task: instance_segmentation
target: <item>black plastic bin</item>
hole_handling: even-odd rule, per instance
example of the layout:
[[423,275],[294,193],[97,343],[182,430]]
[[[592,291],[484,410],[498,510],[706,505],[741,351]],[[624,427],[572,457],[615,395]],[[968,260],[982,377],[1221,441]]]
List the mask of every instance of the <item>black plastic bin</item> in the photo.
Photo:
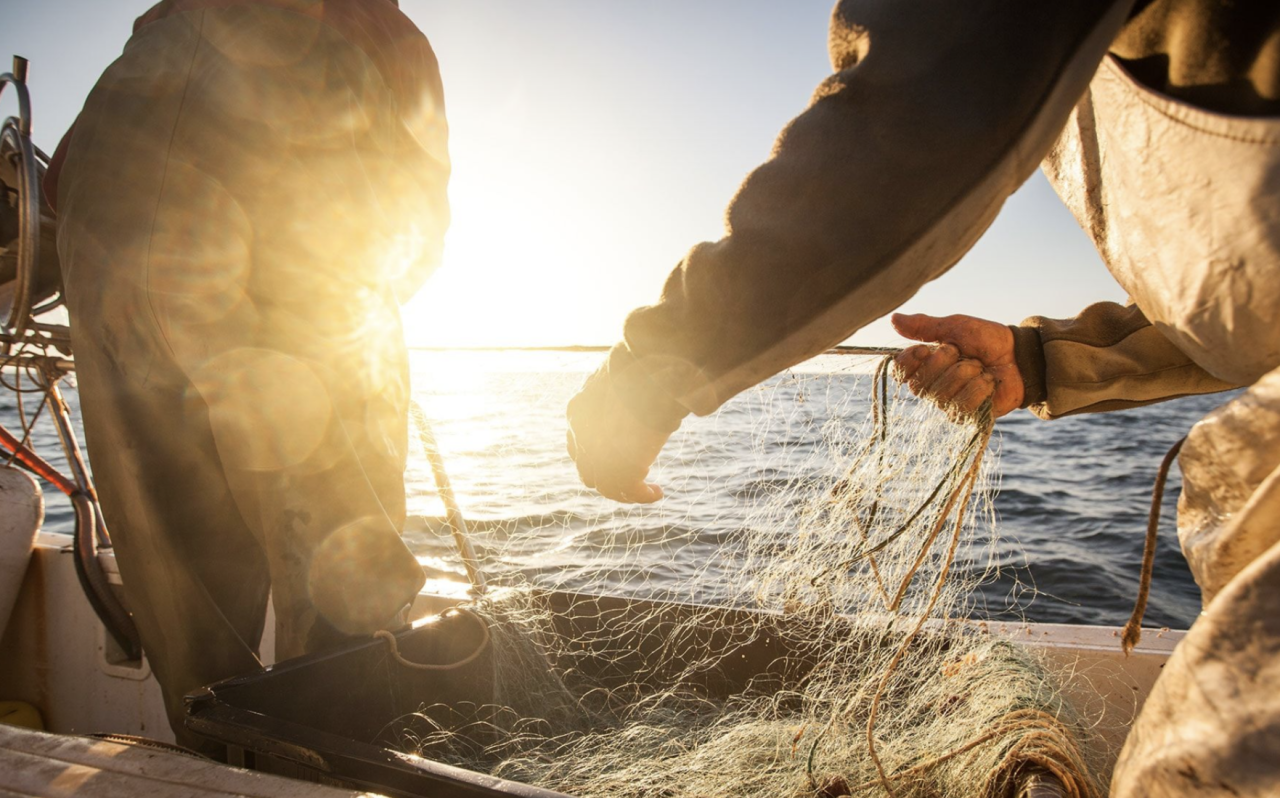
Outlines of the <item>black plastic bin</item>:
[[[492,693],[493,668],[489,649],[463,668],[441,671],[414,670],[397,663],[384,640],[371,639],[340,650],[297,658],[257,673],[220,682],[188,695],[188,728],[229,746],[232,763],[253,769],[391,795],[472,798],[503,795],[550,798],[559,794],[405,754],[384,746],[391,725],[429,703],[484,702]],[[672,603],[550,592],[540,596],[556,620],[556,630],[584,654],[574,662],[601,686],[664,685],[690,661],[703,661],[708,652],[716,652],[718,665],[696,675],[696,686],[710,695],[725,695],[765,681],[793,682],[812,666],[789,655],[756,613]],[[483,643],[484,633],[474,616],[447,613],[434,622],[397,634],[399,652],[412,663],[459,662]],[[620,639],[618,629],[633,630]],[[670,634],[680,624],[681,635]]]

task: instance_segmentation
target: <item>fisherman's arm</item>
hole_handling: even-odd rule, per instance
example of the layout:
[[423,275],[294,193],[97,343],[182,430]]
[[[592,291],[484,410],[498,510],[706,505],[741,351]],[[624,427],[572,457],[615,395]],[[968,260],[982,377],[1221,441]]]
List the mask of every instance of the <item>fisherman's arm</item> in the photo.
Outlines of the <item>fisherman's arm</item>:
[[[1239,387],[1213,377],[1170,342],[1137,306],[1105,302],[1090,305],[1074,318],[1060,320],[1034,316],[1013,327],[965,316],[938,318],[923,315],[894,317],[895,326],[906,336],[940,345],[910,347],[897,358],[900,374],[915,392],[945,403],[954,403],[953,396],[974,396],[996,385],[995,409],[998,416],[1022,406],[1044,419],[1137,407],[1184,396],[1216,392]],[[957,364],[975,363],[987,377],[979,378]]]
[[1026,387],[1022,406],[1044,419],[1078,414],[1126,409],[1190,395],[1218,392],[1241,387],[1215,378],[1190,359],[1154,326],[1136,305],[1122,305],[1107,302],[1093,304],[1072,319],[1058,320],[1035,316],[1012,328],[1015,338],[1015,355]]
[[631,313],[621,342],[569,407],[569,446],[585,483],[613,498],[644,501],[657,496],[642,480],[659,447],[687,413],[708,414],[737,393],[828,348],[907,300],[921,285],[947,271],[982,234],[1007,197],[1038,167],[1126,15],[1128,2],[1029,3],[1003,0],[963,3],[884,1],[839,3],[832,20],[830,46],[835,73],[818,88],[808,109],[783,130],[771,158],[748,177],[728,209],[725,238],[695,247],[667,279],[659,302]]

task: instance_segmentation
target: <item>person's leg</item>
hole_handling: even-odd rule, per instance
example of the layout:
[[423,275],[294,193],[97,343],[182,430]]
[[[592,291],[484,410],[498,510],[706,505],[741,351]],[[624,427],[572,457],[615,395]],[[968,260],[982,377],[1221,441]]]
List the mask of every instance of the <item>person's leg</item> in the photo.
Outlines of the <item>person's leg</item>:
[[[393,304],[379,308],[380,322],[396,332],[394,336],[376,336],[367,330],[360,333],[360,358],[335,354],[341,343],[313,328],[305,343],[296,340],[295,317],[278,309],[265,315],[275,323],[264,324],[260,348],[234,352],[197,380],[206,396],[216,395],[223,383],[270,385],[258,395],[258,404],[285,407],[312,433],[305,455],[274,467],[243,468],[249,458],[237,456],[262,436],[243,415],[216,428],[228,478],[242,510],[262,537],[269,563],[277,622],[276,653],[281,659],[324,648],[345,637],[392,627],[399,610],[411,602],[424,579],[421,568],[399,537],[405,515],[403,472],[407,447],[407,363]],[[289,388],[249,375],[270,373],[289,374]]]
[[[277,656],[283,658],[324,647],[349,634],[366,634],[391,624],[423,582],[422,570],[399,537],[403,522],[408,383],[407,360],[391,287],[409,254],[404,243],[414,229],[436,229],[431,199],[438,190],[424,152],[399,116],[402,108],[366,55],[331,27],[305,15],[274,8],[242,6],[185,15],[199,29],[203,44],[191,62],[183,121],[175,131],[171,166],[187,185],[208,181],[232,198],[233,215],[208,220],[200,230],[222,230],[248,254],[246,268],[232,256],[169,272],[163,286],[153,273],[148,301],[196,395],[208,408],[213,440],[236,506],[266,553],[278,621]],[[230,306],[215,319],[208,304],[213,296]]]
[[134,37],[122,58],[107,71],[85,105],[60,183],[61,209],[59,236],[87,443],[103,511],[115,545],[127,604],[137,623],[145,651],[161,687],[176,737],[185,745],[214,753],[218,750],[183,729],[183,694],[202,685],[255,669],[268,589],[266,558],[233,502],[211,431],[207,408],[188,380],[180,342],[156,314],[155,298],[184,293],[197,297],[188,311],[188,330],[242,330],[250,321],[235,296],[248,264],[244,221],[237,205],[218,184],[175,157],[175,134],[183,114],[184,77],[200,38],[191,26],[176,22]]
[[[404,468],[408,442],[409,367],[393,286],[413,254],[414,231],[439,229],[432,198],[439,190],[425,152],[405,130],[397,102],[364,53],[323,25],[306,31],[307,51],[294,53],[286,67],[253,69],[254,90],[272,98],[270,149],[247,141],[243,157],[259,160],[272,179],[235,178],[234,186],[254,225],[254,266],[247,289],[259,314],[255,345],[206,362],[192,377],[213,408],[238,395],[227,413],[215,413],[215,433],[227,474],[242,511],[260,537],[270,565],[277,624],[277,655],[285,657],[323,648],[344,635],[367,634],[392,625],[423,583],[422,569],[400,538],[405,516]],[[300,34],[286,12],[262,9],[240,12],[254,17],[222,30],[256,29],[262,49],[277,53],[286,45],[272,43],[277,34],[293,42]],[[244,39],[208,34],[230,61],[249,46]],[[238,411],[248,386],[257,414]],[[284,442],[268,449],[261,445],[266,440]]]
[[269,571],[280,624],[277,654],[285,657],[389,625],[423,582],[421,569],[401,540],[408,375],[390,284],[406,256],[402,232],[438,228],[429,199],[439,193],[420,149],[366,55],[312,17],[277,9],[245,6],[178,14],[142,28],[90,100],[63,170],[63,262],[84,384],[87,435],[109,523],[121,528],[123,576],[137,594],[143,638],[178,725],[184,691],[252,667]]

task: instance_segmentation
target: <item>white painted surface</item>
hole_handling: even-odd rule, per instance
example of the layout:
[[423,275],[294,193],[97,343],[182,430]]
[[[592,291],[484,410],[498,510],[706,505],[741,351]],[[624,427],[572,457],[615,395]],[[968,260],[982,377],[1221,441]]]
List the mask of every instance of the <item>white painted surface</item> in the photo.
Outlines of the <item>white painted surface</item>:
[[29,475],[15,468],[0,468],[0,639],[3,634],[15,603],[29,562],[37,533],[43,520],[44,508],[42,493],[36,481]]
[[1074,625],[979,623],[979,628],[1027,646],[1041,654],[1046,667],[1059,676],[1069,703],[1091,726],[1100,737],[1109,761],[1115,760],[1133,721],[1149,694],[1165,663],[1187,632],[1150,628],[1144,629],[1141,641],[1127,657],[1122,651],[1119,628]]
[[109,643],[76,577],[70,536],[40,533],[21,586],[11,621],[0,643],[0,699],[26,701],[39,709],[48,730],[69,733],[115,732],[172,741],[158,686],[144,661],[124,662]]

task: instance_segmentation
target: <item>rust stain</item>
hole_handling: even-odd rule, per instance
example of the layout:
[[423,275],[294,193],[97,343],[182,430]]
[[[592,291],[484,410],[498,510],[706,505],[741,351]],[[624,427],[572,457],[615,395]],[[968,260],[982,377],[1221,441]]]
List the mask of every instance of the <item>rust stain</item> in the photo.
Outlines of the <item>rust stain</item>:
[[45,716],[49,717],[51,690],[49,676],[52,670],[52,664],[50,660],[50,642],[49,581],[44,559],[39,552],[34,552],[28,569],[34,606],[32,617],[34,624],[33,664],[37,696],[35,702]]

